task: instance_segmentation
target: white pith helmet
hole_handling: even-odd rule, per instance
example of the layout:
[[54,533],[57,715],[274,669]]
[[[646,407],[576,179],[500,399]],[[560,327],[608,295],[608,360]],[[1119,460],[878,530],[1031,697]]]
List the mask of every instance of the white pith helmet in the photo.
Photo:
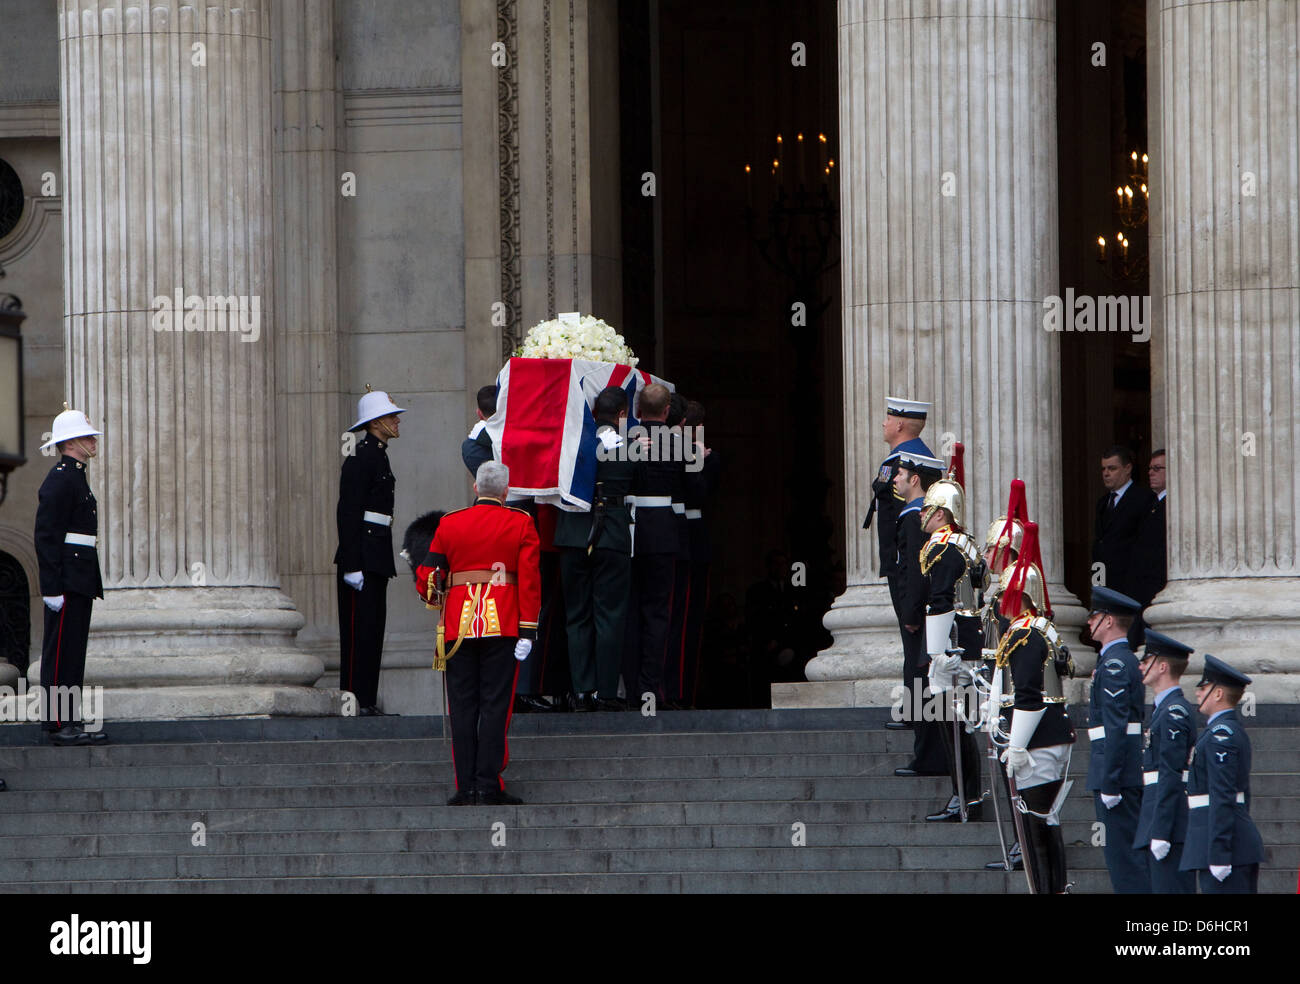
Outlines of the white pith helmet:
[[64,403],[65,409],[54,418],[50,440],[40,446],[40,450],[45,450],[60,443],[80,437],[101,436],[102,433],[93,427],[83,411],[68,409],[68,403]]
[[390,399],[387,393],[383,391],[371,391],[367,383],[367,392],[362,395],[358,401],[357,408],[358,420],[349,430],[357,431],[373,420],[390,414],[406,412],[404,408],[397,407]]

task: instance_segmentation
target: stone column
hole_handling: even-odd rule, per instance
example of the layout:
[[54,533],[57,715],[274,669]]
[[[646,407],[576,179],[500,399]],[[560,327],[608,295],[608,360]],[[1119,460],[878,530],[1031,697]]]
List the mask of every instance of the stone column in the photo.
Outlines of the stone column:
[[1158,319],[1152,336],[1164,358],[1166,441],[1169,451],[1168,543],[1169,583],[1147,616],[1154,625],[1196,647],[1193,673],[1207,649],[1252,676],[1260,701],[1292,702],[1300,698],[1300,604],[1297,461],[1300,452],[1296,410],[1300,389],[1295,370],[1300,358],[1300,234],[1294,208],[1300,196],[1300,99],[1300,65],[1296,57],[1300,12],[1296,4],[1230,0],[1198,5],[1174,0],[1149,0],[1148,27],[1152,54],[1151,121],[1153,162],[1152,287]]
[[879,461],[888,453],[878,429],[889,394],[934,403],[924,437],[936,454],[948,455],[955,440],[965,443],[968,527],[979,536],[1005,506],[1010,479],[1021,477],[1027,484],[1031,516],[1041,527],[1046,574],[1059,625],[1080,624],[1084,615],[1062,584],[1062,562],[1058,338],[1043,329],[1043,298],[1058,293],[1055,5],[1051,0],[974,0],[958,5],[872,0],[840,0],[840,121],[846,506],[848,588],[824,618],[835,644],[807,665],[808,684],[774,688],[774,704],[877,706],[890,704],[901,677],[901,640],[886,584],[880,577],[876,530],[861,530]]
[[[320,659],[293,646],[303,619],[278,587],[275,466],[288,426],[274,413],[275,324],[272,273],[271,11],[265,1],[215,0],[196,6],[176,0],[59,0],[68,398],[106,432],[90,472],[100,502],[100,553],[107,598],[95,610],[86,683],[105,686],[107,719],[329,712],[338,697],[309,687],[323,672]],[[186,299],[169,332],[154,299],[178,294]],[[221,309],[233,298],[242,314]]]
[[298,635],[298,645],[319,655],[327,667],[337,670],[339,659],[334,553],[341,421],[353,410],[352,401],[340,397],[337,208],[341,198],[333,17],[321,16],[318,0],[285,0],[275,5],[274,38],[275,228],[276,408],[281,430],[276,456],[277,522],[280,569],[284,586],[307,623]]

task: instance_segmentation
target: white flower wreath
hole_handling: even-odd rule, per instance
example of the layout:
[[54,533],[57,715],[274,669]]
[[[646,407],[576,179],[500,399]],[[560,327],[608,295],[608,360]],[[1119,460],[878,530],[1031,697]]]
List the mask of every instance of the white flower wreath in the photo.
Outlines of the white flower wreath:
[[639,361],[626,344],[622,335],[604,321],[590,315],[562,314],[559,318],[541,322],[529,330],[522,345],[513,352],[515,356],[529,358],[568,359],[582,359],[624,365],[634,368]]

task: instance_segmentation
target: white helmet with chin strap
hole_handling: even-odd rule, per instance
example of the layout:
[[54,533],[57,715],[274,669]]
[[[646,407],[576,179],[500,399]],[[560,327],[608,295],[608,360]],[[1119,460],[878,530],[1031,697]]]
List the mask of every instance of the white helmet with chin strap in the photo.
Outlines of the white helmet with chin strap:
[[54,418],[50,440],[40,446],[40,450],[45,450],[58,444],[81,437],[97,437],[103,434],[93,427],[83,411],[69,409],[65,401],[63,411]]
[[404,408],[397,407],[391,400],[386,392],[380,391],[372,391],[367,383],[367,392],[362,395],[358,401],[357,408],[358,419],[348,430],[357,431],[364,427],[367,423],[390,414],[405,412]]

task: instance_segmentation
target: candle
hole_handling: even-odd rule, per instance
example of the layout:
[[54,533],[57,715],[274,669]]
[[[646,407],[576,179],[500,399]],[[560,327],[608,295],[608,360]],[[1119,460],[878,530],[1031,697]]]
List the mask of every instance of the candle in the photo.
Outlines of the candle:
[[744,168],[746,176],[745,184],[746,188],[747,208],[752,208],[752,170],[750,165],[746,164]]
[[806,184],[805,157],[805,148],[803,142],[804,138],[802,132],[797,133],[797,144],[796,151],[798,159],[798,175],[799,183],[801,187]]
[[819,133],[818,137],[819,145],[819,168],[825,170],[827,166],[826,160],[827,142],[826,137],[824,133]]
[[1099,248],[1099,253],[1098,262],[1104,262],[1106,257],[1106,239],[1100,235],[1097,240]]

